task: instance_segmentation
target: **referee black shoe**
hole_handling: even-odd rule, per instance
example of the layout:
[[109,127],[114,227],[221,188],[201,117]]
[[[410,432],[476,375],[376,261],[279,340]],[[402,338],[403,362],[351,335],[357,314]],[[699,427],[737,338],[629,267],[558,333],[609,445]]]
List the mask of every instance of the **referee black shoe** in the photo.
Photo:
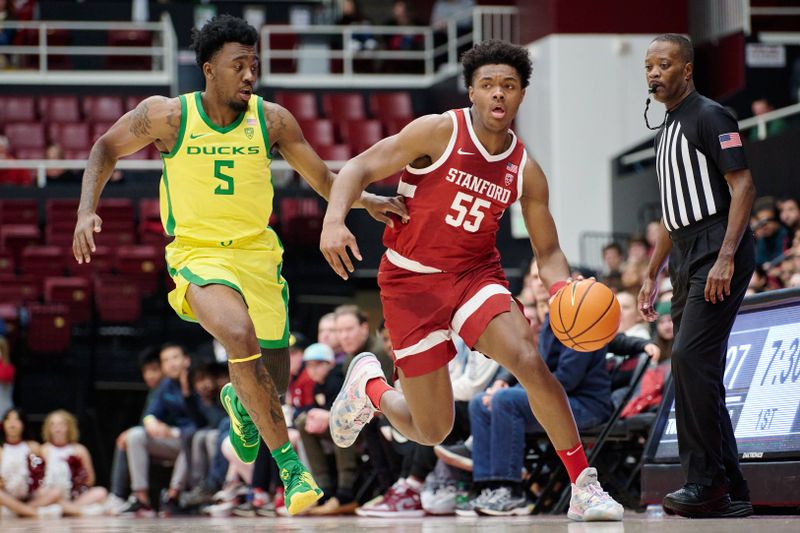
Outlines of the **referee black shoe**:
[[[730,490],[729,494],[731,502],[729,507],[718,516],[726,518],[739,518],[751,516],[754,512],[750,497],[749,490],[745,481],[743,483]],[[675,511],[668,507],[664,507],[665,513],[669,515],[676,515]]]
[[715,518],[739,515],[730,515],[731,509],[731,500],[725,485],[713,486],[707,486],[695,483],[688,483],[680,489],[665,496],[662,502],[662,506],[667,514],[675,514],[689,518]]

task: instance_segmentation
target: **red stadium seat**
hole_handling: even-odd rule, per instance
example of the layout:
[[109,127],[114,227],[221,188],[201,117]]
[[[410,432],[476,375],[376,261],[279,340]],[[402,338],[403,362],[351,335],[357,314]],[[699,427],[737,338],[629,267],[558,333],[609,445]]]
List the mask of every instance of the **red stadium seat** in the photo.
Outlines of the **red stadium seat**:
[[[38,148],[21,148],[14,150],[17,159],[21,160],[40,159],[46,159],[46,151],[44,147]],[[29,174],[29,178],[26,184],[28,184],[33,181],[34,177],[33,171],[27,171]]]
[[39,100],[39,114],[42,119],[51,123],[75,122],[79,122],[81,119],[78,100],[77,96],[71,95],[61,95],[57,96],[41,96]]
[[162,247],[166,244],[166,237],[160,216],[160,204],[158,198],[142,198],[139,204],[139,222],[138,233],[141,244],[150,244]]
[[353,154],[359,154],[383,138],[381,123],[376,120],[353,120],[345,123],[342,131],[344,139],[348,144]]
[[153,295],[156,291],[161,272],[165,261],[163,251],[153,245],[140,245],[136,246],[120,246],[117,251],[116,269],[119,273],[136,282],[145,296]]
[[312,92],[277,91],[274,97],[276,103],[286,108],[298,120],[313,120],[319,117],[317,110],[316,95]]
[[35,302],[40,299],[41,291],[41,282],[32,276],[23,275],[19,276],[0,274],[0,303],[20,306],[29,302]]
[[415,119],[412,117],[408,117],[406,118],[399,118],[385,119],[381,120],[386,134],[387,136],[394,135],[398,133],[407,125]]
[[141,291],[135,282],[121,276],[97,276],[95,284],[95,304],[99,320],[103,322],[120,323],[129,323],[137,321],[141,315]]
[[28,307],[29,317],[27,338],[29,351],[37,353],[53,353],[66,351],[69,347],[71,339],[71,324],[69,314],[69,307],[63,304],[30,304]]
[[369,106],[371,115],[379,120],[390,119],[410,118],[414,116],[411,99],[408,92],[372,92],[369,96]]
[[38,224],[38,204],[36,200],[0,200],[0,225],[7,224]]
[[[269,37],[270,50],[290,51],[297,47],[297,36],[294,34],[273,33]],[[268,57],[262,60],[269,63],[270,73],[291,73],[296,72],[296,60],[289,58],[272,58],[268,52]]]
[[9,252],[14,256],[15,264],[19,265],[21,260],[22,251],[26,246],[39,244],[41,240],[41,233],[37,225],[31,224],[7,224],[0,227],[0,249]]
[[79,277],[89,280],[92,280],[96,274],[110,274],[113,270],[115,263],[114,255],[111,248],[106,246],[96,246],[96,250],[91,255],[90,262],[80,264],[74,259],[71,248],[71,234],[70,237],[70,249],[66,262],[67,270],[70,276]]
[[69,315],[73,323],[81,324],[89,321],[91,317],[92,305],[92,285],[88,279],[80,277],[47,277],[44,282],[44,298],[46,303],[61,303],[69,306]]
[[97,122],[91,125],[91,144],[96,143],[99,138],[107,131],[108,131],[115,122]]
[[15,265],[14,256],[9,252],[4,251],[0,251],[0,275],[13,275],[15,272]]
[[88,150],[91,148],[89,124],[76,122],[77,123],[51,123],[48,128],[51,142],[59,144],[65,150]]
[[139,103],[140,103],[149,96],[141,95],[136,96],[127,96],[125,100],[125,108],[126,112],[131,110],[137,107]]
[[[153,37],[152,32],[144,30],[112,30],[107,33],[107,45],[115,47],[121,46],[144,47],[151,47]],[[106,56],[106,68],[114,70],[150,70],[152,66],[152,56],[148,55],[120,56]]]
[[366,115],[363,98],[360,93],[352,92],[344,93],[324,93],[322,96],[322,107],[326,118],[332,119],[338,122],[341,121],[365,119]]
[[[84,148],[86,149],[68,150],[63,150],[64,159],[86,160],[89,156],[90,152],[90,148]],[[82,174],[82,170],[76,169],[75,171]]]
[[132,227],[134,216],[134,209],[132,200],[127,198],[106,198],[100,200],[97,210],[97,214],[103,219],[104,223],[107,221],[123,221],[130,222]]
[[311,146],[316,149],[322,146],[329,146],[336,143],[333,124],[331,120],[325,119],[318,119],[314,120],[305,120],[297,121],[304,136]]
[[346,161],[350,159],[351,155],[349,146],[344,144],[337,144],[333,145],[316,146],[315,149],[320,158],[326,161]]
[[83,112],[87,120],[94,122],[114,122],[120,118],[124,113],[122,99],[122,97],[114,96],[86,96],[83,100]]
[[20,273],[41,277],[52,276],[64,276],[66,254],[61,247],[49,245],[43,245],[41,246],[28,246],[22,252],[20,267]]
[[324,214],[324,210],[317,198],[283,198],[280,202],[280,226],[284,240],[295,245],[311,245],[318,244]]
[[8,123],[5,128],[5,134],[8,138],[12,148],[16,152],[20,149],[40,149],[44,150],[46,143],[45,129],[44,124],[28,122]]
[[0,123],[27,122],[32,122],[36,121],[35,99],[31,96],[0,96]]

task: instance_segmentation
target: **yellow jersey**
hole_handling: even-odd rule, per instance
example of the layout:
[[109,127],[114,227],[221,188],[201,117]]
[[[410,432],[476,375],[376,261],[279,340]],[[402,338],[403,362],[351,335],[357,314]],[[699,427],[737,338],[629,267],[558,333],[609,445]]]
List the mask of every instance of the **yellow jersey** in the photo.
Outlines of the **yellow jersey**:
[[234,122],[223,128],[213,123],[203,109],[200,91],[179,96],[181,107],[181,123],[176,143],[170,153],[162,154],[163,168],[160,190],[160,208],[162,224],[168,235],[224,246],[261,234],[268,226],[274,194],[271,175],[268,134],[263,109],[263,99],[255,95],[249,99],[247,110],[241,113]]

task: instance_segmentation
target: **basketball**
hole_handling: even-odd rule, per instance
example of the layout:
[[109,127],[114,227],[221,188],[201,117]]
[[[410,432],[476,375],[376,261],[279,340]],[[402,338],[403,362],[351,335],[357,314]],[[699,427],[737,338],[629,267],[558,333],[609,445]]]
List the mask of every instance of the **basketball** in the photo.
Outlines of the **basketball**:
[[613,339],[617,332],[620,321],[620,306],[613,292],[605,285],[595,280],[587,279],[572,283],[561,289],[550,302],[550,323],[555,336],[566,346],[580,352],[590,352],[600,349]]

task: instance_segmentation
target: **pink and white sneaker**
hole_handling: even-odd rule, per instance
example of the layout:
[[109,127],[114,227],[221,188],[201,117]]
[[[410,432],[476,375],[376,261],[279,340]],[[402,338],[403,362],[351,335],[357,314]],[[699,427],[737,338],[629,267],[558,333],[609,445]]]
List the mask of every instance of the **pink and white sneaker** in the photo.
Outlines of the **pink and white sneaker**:
[[401,478],[391,487],[387,490],[382,499],[364,505],[356,510],[356,514],[360,516],[389,518],[396,517],[422,517],[426,514],[421,502],[420,491],[412,487],[405,479]]
[[597,472],[595,468],[589,467],[584,469],[572,487],[572,492],[568,517],[573,520],[582,522],[595,521],[621,521],[624,513],[624,507],[617,502],[606,492],[602,488],[597,478]]
[[379,361],[372,353],[364,352],[355,357],[350,364],[342,387],[331,408],[330,415],[330,429],[333,442],[339,447],[344,448],[350,447],[356,440],[363,427],[371,421],[376,410],[366,393],[366,383],[373,378],[385,378]]

